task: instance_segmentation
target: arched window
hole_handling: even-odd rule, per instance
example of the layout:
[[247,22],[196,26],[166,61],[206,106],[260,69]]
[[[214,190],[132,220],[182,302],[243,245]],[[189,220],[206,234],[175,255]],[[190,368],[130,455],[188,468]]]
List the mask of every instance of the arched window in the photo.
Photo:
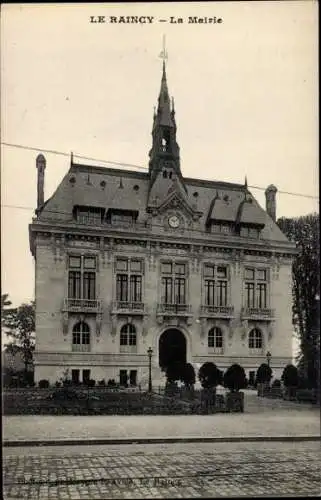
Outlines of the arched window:
[[130,324],[126,324],[122,326],[120,334],[120,346],[136,346],[137,340],[136,329],[134,325]]
[[262,332],[257,328],[255,328],[251,330],[249,334],[249,348],[252,349],[262,349],[263,347],[263,339]]
[[214,327],[209,331],[208,336],[208,347],[210,348],[214,348],[218,352],[222,352],[223,348],[223,333],[221,329],[217,327]]
[[166,178],[167,178],[167,172],[165,169],[163,172],[163,177]]
[[73,327],[73,331],[72,336],[73,334],[72,343],[72,350],[75,351],[89,351],[90,349],[90,329],[87,323],[80,321]]

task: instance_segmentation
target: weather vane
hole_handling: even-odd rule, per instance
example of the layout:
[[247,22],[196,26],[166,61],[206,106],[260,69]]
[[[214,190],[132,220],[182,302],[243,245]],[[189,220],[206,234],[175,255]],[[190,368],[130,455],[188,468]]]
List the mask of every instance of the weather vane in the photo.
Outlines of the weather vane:
[[163,59],[164,64],[165,62],[168,58],[168,54],[166,48],[166,38],[164,34],[163,36],[163,47],[161,53],[159,55],[160,58]]

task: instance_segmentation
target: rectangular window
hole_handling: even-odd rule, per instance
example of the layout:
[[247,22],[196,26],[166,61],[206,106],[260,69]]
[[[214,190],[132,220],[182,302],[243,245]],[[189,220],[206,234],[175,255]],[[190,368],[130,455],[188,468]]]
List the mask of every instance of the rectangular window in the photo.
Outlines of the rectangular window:
[[135,260],[131,260],[130,265],[130,270],[134,272],[141,272],[142,270],[142,261]]
[[185,273],[185,264],[175,264],[175,274],[182,275],[186,274]]
[[172,272],[172,264],[170,263],[162,263],[161,266],[161,273],[164,274],[171,274]]
[[227,276],[227,268],[224,266],[218,266],[217,269],[217,277],[220,278],[224,278],[224,280]]
[[176,278],[175,281],[175,301],[174,299],[175,304],[185,304],[185,278]]
[[83,373],[83,383],[87,384],[90,379],[90,369],[84,369],[82,373]]
[[96,274],[92,272],[84,272],[83,285],[83,298],[86,299],[90,300],[94,300],[96,296],[96,288],[95,290],[96,282]]
[[257,306],[258,308],[263,309],[267,307],[267,288],[266,283],[257,283]]
[[204,276],[207,277],[214,277],[214,264],[213,266],[211,265],[205,265],[204,268]]
[[[97,265],[95,256],[70,256],[69,259],[68,288],[68,299],[77,299],[96,300],[96,267]],[[93,270],[88,272],[87,269]]]
[[142,277],[138,275],[131,275],[130,278],[130,301],[135,302],[141,302],[142,298]]
[[[204,282],[203,286],[204,294],[204,301],[206,306],[227,306],[228,300],[228,270],[227,266],[223,265],[216,265],[206,263],[208,264],[204,264]],[[208,277],[214,278],[209,280]]]
[[118,301],[127,302],[128,300],[128,276],[123,274],[117,274],[116,289],[116,300]]
[[84,267],[85,269],[89,269],[93,270],[96,269],[96,258],[94,257],[84,257]]
[[133,219],[132,215],[125,215],[111,214],[111,223],[117,225],[121,225],[125,226],[126,225],[130,225],[133,223]]
[[205,280],[205,305],[212,306],[214,306],[214,293],[215,281],[213,280]]
[[68,298],[74,299],[78,299],[81,298],[81,272],[79,271],[69,271],[68,284]]
[[128,261],[124,259],[117,259],[116,264],[116,270],[119,271],[127,271],[128,269]]
[[267,278],[268,274],[266,269],[249,269],[245,269],[245,307],[250,308],[254,308],[265,309],[267,306],[268,296],[267,298],[268,289],[268,285]]
[[100,208],[90,207],[86,207],[82,208],[78,208],[76,218],[77,216],[77,222],[82,223],[80,224],[100,225],[102,221],[102,211]]
[[186,305],[186,269],[187,267],[185,263],[175,262],[163,262],[161,265],[161,271],[162,275],[161,282],[161,300],[163,304],[175,304]]
[[119,375],[119,382],[121,386],[127,386],[128,375],[127,374],[127,370],[120,370]]
[[172,278],[167,277],[163,277],[165,278],[162,278],[162,303],[167,304],[171,304],[172,302]]
[[246,270],[245,268],[245,279],[254,280],[254,269],[251,269],[247,268]]
[[141,303],[143,299],[143,276],[143,264],[142,260],[134,259],[130,259],[118,258],[116,261],[116,271],[121,271],[116,273],[116,300],[122,302]]
[[219,280],[217,283],[217,305],[220,306],[226,306],[227,304],[227,283],[228,282]]
[[137,370],[130,370],[130,385],[132,386],[136,386],[137,384]]
[[249,308],[254,308],[255,306],[254,284],[255,283],[245,283],[245,293],[246,307]]
[[78,257],[73,256],[69,257],[69,268],[73,268],[80,269],[81,267],[81,257]]
[[72,369],[72,382],[76,384],[80,383],[79,382],[79,378],[80,370],[78,369]]

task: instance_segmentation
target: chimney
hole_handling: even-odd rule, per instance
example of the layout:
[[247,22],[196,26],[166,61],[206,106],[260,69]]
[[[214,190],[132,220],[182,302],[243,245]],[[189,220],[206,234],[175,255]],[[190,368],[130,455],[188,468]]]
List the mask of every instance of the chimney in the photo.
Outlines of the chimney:
[[45,157],[41,154],[39,154],[36,159],[36,167],[38,171],[37,178],[37,209],[39,209],[44,203],[44,177],[46,165],[46,161]]
[[276,197],[277,189],[274,185],[270,185],[266,188],[265,192],[266,200],[266,211],[270,217],[271,217],[274,222],[276,221]]

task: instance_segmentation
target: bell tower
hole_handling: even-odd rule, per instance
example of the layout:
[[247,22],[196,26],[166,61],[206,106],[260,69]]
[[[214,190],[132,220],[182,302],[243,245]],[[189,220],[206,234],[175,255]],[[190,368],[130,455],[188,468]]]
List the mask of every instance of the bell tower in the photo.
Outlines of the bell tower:
[[170,99],[167,82],[166,67],[167,52],[164,43],[162,52],[160,56],[163,60],[162,75],[160,93],[159,92],[157,111],[155,107],[154,112],[152,134],[152,146],[148,156],[150,157],[149,164],[150,190],[159,174],[170,178],[178,177],[183,182],[180,166],[180,154],[179,147],[176,140],[176,127],[174,103],[174,98]]

